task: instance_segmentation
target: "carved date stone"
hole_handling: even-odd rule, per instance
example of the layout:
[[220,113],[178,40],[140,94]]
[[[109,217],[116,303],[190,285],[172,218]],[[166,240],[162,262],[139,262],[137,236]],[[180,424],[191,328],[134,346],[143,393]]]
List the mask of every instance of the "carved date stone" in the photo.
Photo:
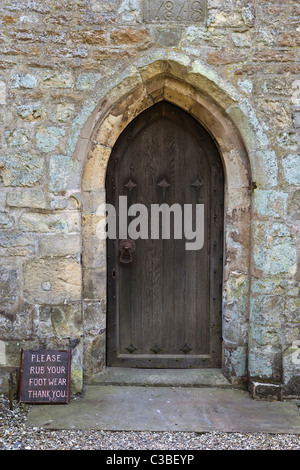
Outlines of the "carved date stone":
[[204,24],[206,15],[206,0],[169,0],[165,1],[159,0],[143,0],[143,21],[149,23],[153,22],[164,23],[175,23],[173,22]]

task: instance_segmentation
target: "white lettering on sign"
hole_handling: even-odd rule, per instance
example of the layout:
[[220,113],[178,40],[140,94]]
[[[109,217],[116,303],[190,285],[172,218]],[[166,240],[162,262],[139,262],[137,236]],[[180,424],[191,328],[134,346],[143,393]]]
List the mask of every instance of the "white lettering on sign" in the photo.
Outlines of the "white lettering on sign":
[[32,354],[31,357],[31,362],[61,362],[61,355],[51,354]]

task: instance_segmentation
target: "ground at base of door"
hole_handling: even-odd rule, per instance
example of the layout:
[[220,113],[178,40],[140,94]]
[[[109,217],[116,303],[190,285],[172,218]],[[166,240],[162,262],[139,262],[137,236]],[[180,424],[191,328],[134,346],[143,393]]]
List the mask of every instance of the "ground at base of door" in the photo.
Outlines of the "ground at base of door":
[[81,397],[71,400],[69,405],[34,405],[30,407],[26,423],[28,427],[40,427],[51,430],[68,429],[87,429],[117,431],[166,431],[197,432],[224,432],[277,433],[300,434],[300,413],[296,402],[276,402],[254,401],[246,391],[227,388],[154,386],[108,385],[90,385],[85,387],[84,392]]

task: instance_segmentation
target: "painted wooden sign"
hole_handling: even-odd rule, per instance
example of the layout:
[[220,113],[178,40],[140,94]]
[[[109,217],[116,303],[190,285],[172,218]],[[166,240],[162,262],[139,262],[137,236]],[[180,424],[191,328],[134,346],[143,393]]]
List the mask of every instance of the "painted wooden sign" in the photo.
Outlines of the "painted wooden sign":
[[70,350],[22,350],[21,355],[20,385],[19,388],[19,402],[23,403],[58,404],[65,404],[69,403],[70,373],[70,364],[71,354]]

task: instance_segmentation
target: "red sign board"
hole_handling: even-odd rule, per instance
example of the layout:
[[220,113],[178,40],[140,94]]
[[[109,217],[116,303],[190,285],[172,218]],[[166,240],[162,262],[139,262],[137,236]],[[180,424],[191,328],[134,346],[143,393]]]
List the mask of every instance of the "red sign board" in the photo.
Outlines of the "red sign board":
[[21,355],[20,385],[19,390],[19,402],[23,403],[58,404],[64,404],[69,403],[70,371],[70,364],[71,354],[70,350],[22,350]]

